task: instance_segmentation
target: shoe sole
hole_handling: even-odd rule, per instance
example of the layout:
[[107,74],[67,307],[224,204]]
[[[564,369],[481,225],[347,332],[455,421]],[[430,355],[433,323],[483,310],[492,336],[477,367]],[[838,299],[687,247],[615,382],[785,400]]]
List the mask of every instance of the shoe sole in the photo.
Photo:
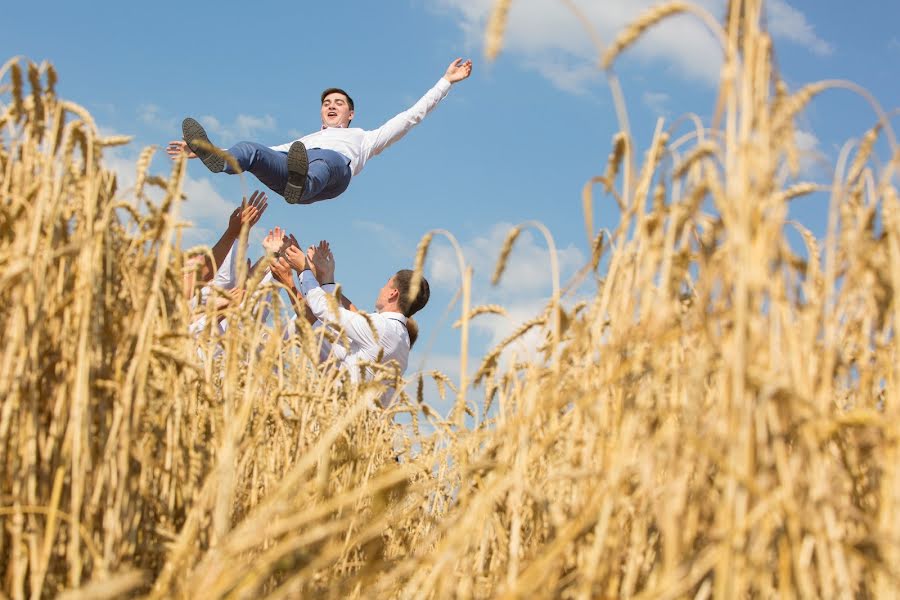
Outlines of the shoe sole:
[[301,203],[301,198],[305,189],[308,170],[308,157],[306,149],[302,142],[297,141],[292,144],[288,153],[287,161],[288,173],[288,180],[285,188],[284,197],[287,202],[293,204]]
[[200,123],[191,118],[185,118],[182,124],[183,138],[190,148],[210,171],[214,173],[218,173],[224,171],[224,158],[219,154],[213,151],[213,147],[204,129]]

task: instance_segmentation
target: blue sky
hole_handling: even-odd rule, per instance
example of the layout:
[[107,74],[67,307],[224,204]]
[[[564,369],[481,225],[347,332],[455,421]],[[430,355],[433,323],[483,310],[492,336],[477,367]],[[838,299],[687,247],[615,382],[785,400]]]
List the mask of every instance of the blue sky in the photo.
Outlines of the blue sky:
[[[416,130],[370,163],[340,198],[307,206],[290,206],[273,194],[258,232],[280,224],[306,243],[329,238],[336,253],[338,278],[355,303],[370,310],[380,285],[397,269],[411,265],[417,240],[431,228],[447,229],[457,237],[475,271],[474,301],[505,304],[512,318],[480,318],[471,344],[475,358],[514,327],[514,321],[532,316],[549,294],[547,255],[539,235],[522,239],[503,285],[494,290],[487,282],[508,227],[529,218],[543,222],[554,236],[566,275],[580,267],[589,254],[581,213],[580,192],[585,180],[602,172],[617,125],[604,76],[594,67],[596,52],[583,28],[563,3],[556,0],[512,0],[504,51],[492,65],[483,60],[483,30],[492,0],[396,0],[377,2],[346,1],[339,3],[258,3],[242,3],[4,2],[0,60],[16,55],[53,62],[60,74],[59,93],[87,107],[104,131],[135,135],[134,143],[108,156],[126,184],[136,155],[148,144],[160,147],[151,169],[165,174],[170,166],[162,148],[180,134],[180,119],[191,115],[207,123],[214,142],[226,145],[245,138],[273,145],[290,141],[319,127],[319,92],[330,85],[348,89],[357,104],[354,125],[372,129],[413,103],[437,80],[453,57],[472,57],[475,69]],[[817,79],[848,78],[870,90],[888,111],[900,105],[896,66],[900,58],[900,2],[776,1],[768,3],[769,26],[774,35],[779,69],[792,88]],[[655,30],[617,63],[638,145],[647,146],[658,114],[671,119],[693,111],[708,121],[713,108],[719,54],[711,37],[691,18],[677,18]],[[803,178],[826,182],[840,145],[874,125],[875,116],[861,99],[845,91],[831,91],[817,99],[798,121],[811,156]],[[440,240],[431,251],[426,272],[432,284],[432,301],[419,318],[424,333],[409,365],[455,372],[458,332],[450,327],[459,312],[441,320],[459,281],[448,245]],[[214,243],[242,193],[257,186],[255,179],[211,175],[197,160],[190,163],[185,212],[196,227],[185,234],[190,243]],[[575,1],[605,42],[651,3],[643,0]],[[820,197],[792,205],[792,216],[822,235],[827,207]],[[617,217],[609,201],[600,201],[596,210],[601,226],[614,228]],[[699,3],[720,17],[723,0],[704,0]]]

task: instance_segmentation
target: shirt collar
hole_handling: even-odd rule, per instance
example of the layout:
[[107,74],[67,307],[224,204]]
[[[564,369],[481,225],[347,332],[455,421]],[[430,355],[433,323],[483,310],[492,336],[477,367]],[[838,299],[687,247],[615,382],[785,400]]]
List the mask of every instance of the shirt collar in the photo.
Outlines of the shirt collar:
[[383,312],[377,313],[388,319],[397,320],[405,325],[407,322],[407,317],[401,313],[397,312],[385,311]]

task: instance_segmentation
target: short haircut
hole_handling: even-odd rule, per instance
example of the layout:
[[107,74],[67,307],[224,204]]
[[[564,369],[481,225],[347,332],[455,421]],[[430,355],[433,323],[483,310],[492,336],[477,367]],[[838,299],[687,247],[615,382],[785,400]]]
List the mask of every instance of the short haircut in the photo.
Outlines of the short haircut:
[[430,290],[429,285],[426,279],[422,276],[417,296],[410,300],[409,293],[414,272],[408,269],[404,269],[397,272],[393,277],[395,289],[399,291],[399,306],[402,312],[406,317],[410,317],[423,308],[428,302],[430,295]]
[[325,98],[330,94],[335,93],[339,93],[345,96],[346,99],[351,111],[354,111],[354,102],[347,92],[340,88],[331,87],[327,89],[322,92],[321,97],[320,103],[324,103]]

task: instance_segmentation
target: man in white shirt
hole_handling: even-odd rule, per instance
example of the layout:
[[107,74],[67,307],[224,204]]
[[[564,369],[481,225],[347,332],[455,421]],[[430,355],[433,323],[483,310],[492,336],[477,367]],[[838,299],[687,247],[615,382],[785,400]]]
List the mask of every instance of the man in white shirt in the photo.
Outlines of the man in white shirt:
[[332,354],[340,363],[342,367],[348,369],[353,380],[358,380],[360,373],[358,366],[361,362],[379,362],[385,364],[395,362],[401,375],[406,371],[412,341],[417,333],[410,318],[427,304],[430,294],[428,282],[423,278],[415,299],[410,299],[409,294],[413,271],[406,269],[394,273],[380,290],[375,302],[376,312],[365,315],[332,302],[327,298],[329,291],[324,290],[317,277],[327,284],[334,281],[334,262],[329,251],[326,260],[321,260],[321,247],[310,250],[309,257],[293,244],[282,250],[280,259],[299,272],[300,289],[293,288],[293,281],[285,282],[280,278],[295,294],[304,298],[306,305],[315,319],[344,333],[349,343],[346,349],[336,347]]
[[418,101],[409,109],[397,115],[378,128],[370,131],[348,127],[354,116],[354,102],[346,92],[338,88],[329,88],[322,93],[321,129],[290,143],[269,147],[253,142],[240,142],[227,150],[241,168],[237,171],[223,158],[223,153],[212,146],[204,129],[196,120],[188,118],[183,121],[183,141],[171,141],[166,150],[173,159],[185,152],[189,158],[198,157],[213,172],[235,173],[245,171],[251,172],[265,185],[291,203],[307,204],[336,197],[345,191],[352,177],[360,173],[369,159],[375,156],[400,139],[422,120],[447,94],[452,84],[467,78],[471,74],[472,62],[458,58],[449,65],[441,79]]

